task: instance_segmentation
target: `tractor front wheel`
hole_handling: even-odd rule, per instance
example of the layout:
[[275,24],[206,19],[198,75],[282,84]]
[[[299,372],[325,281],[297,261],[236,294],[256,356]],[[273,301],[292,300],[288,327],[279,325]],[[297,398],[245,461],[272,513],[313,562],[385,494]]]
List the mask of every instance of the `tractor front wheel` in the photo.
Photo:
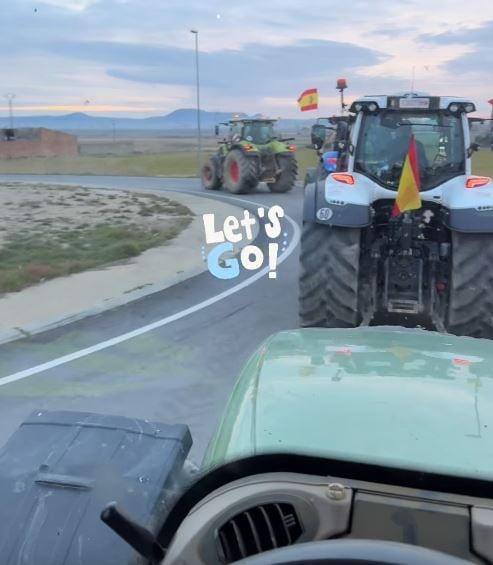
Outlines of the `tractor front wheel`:
[[226,157],[224,163],[224,170],[223,177],[225,187],[232,193],[237,194],[249,192],[257,186],[259,176],[257,158],[248,158],[240,149],[233,149]]
[[268,183],[268,186],[271,192],[278,193],[282,193],[290,191],[295,186],[298,170],[297,161],[293,155],[278,156],[278,164],[281,171],[274,183]]

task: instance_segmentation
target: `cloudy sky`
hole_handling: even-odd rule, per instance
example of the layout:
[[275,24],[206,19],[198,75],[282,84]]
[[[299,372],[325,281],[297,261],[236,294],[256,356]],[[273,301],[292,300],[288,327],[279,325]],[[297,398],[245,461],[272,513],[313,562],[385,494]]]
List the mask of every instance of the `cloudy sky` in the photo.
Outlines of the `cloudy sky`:
[[[317,87],[321,95],[320,114],[334,113],[337,109],[336,78],[345,76],[349,83],[348,99],[361,94],[378,94],[410,89],[414,69],[416,89],[443,95],[459,95],[474,98],[482,115],[490,112],[487,100],[493,98],[493,2],[489,0],[397,0],[308,0],[16,0],[2,0],[0,24],[0,72],[3,94],[15,93],[15,109],[20,114],[52,114],[79,111],[102,115],[139,116],[161,115],[175,109],[195,106],[195,64],[193,27],[199,31],[202,108],[207,110],[258,112],[286,117],[311,117],[298,111],[296,99],[303,89]],[[4,97],[0,101],[0,113],[7,111]]]

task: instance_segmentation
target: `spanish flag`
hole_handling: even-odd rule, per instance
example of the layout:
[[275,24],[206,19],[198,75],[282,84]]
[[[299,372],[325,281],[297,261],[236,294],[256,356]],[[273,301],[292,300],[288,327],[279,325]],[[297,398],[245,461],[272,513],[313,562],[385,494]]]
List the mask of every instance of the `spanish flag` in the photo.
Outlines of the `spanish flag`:
[[412,134],[409,148],[402,171],[397,194],[393,210],[393,217],[399,216],[403,212],[421,208],[420,190],[421,186],[419,172],[419,168],[416,144],[414,134]]
[[305,111],[314,110],[318,109],[318,90],[315,88],[309,89],[304,91],[299,97],[297,101],[301,111]]

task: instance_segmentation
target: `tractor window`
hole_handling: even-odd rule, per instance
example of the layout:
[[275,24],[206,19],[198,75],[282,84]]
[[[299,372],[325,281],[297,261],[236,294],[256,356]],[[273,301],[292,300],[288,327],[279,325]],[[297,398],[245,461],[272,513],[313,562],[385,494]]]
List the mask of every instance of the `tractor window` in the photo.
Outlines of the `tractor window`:
[[230,134],[231,138],[233,138],[237,136],[239,138],[241,137],[241,133],[242,127],[241,129],[241,124],[232,124],[230,130]]
[[275,136],[272,123],[265,123],[261,122],[257,123],[251,123],[245,124],[243,131],[243,138],[256,144],[266,144],[273,140]]
[[422,190],[430,189],[448,179],[465,172],[465,154],[462,127],[460,118],[439,113],[410,113],[386,112],[381,114],[364,116],[359,139],[356,157],[355,170],[369,176],[385,187],[397,189],[403,165],[409,146],[411,134],[414,133],[417,145],[417,150]]

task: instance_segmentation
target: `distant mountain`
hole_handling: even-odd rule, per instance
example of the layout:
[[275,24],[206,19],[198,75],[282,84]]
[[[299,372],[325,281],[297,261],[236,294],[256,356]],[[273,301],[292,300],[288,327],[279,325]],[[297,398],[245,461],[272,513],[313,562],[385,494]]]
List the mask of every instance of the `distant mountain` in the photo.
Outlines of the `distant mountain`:
[[[164,116],[157,116],[145,118],[114,118],[94,116],[79,112],[56,116],[14,116],[14,127],[20,128],[25,127],[43,127],[63,131],[94,130],[110,130],[114,127],[120,130],[170,130],[197,129],[197,113],[195,109],[178,109]],[[201,127],[205,130],[211,130],[217,123],[229,121],[233,114],[229,112],[211,112],[202,110],[200,114],[201,120]],[[311,120],[293,119],[281,120],[278,126],[282,129],[297,129],[308,126],[314,121],[315,117]],[[9,127],[8,117],[0,117],[0,128]],[[249,114],[239,113],[239,117],[246,118]],[[257,113],[254,117],[260,117]]]
[[[196,109],[178,109],[163,117],[153,117],[140,120],[152,126],[166,129],[195,129],[197,126],[197,113]],[[210,128],[221,122],[225,122],[231,119],[233,113],[229,112],[211,112],[202,110],[200,113],[201,127]],[[248,115],[244,113],[238,113],[239,116],[244,118]]]

